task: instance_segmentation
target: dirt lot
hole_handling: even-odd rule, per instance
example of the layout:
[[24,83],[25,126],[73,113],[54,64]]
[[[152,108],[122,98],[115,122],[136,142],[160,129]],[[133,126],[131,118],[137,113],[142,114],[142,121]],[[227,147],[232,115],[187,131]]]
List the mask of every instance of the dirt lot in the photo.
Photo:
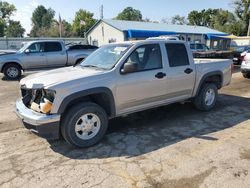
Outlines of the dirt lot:
[[168,187],[175,188],[218,187],[250,187],[250,80],[244,79],[240,73],[234,73],[231,85],[222,90],[216,108],[210,112],[200,112],[194,109],[191,104],[176,104],[135,114],[128,117],[112,120],[108,133],[102,143],[87,149],[74,149],[63,141],[47,141],[42,139],[23,128],[21,123],[14,113],[14,102],[19,95],[18,81],[3,81],[1,75],[0,82],[0,187],[104,187]]

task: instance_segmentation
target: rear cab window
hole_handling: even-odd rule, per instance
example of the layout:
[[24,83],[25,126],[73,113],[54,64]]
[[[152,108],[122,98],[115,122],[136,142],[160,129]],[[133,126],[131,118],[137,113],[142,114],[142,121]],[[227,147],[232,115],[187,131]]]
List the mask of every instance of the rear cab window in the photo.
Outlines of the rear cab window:
[[45,52],[55,52],[62,51],[62,47],[60,42],[45,42]]
[[165,44],[165,45],[168,57],[169,65],[171,67],[188,66],[190,64],[189,61],[187,50],[185,45],[184,44],[174,43],[169,43]]

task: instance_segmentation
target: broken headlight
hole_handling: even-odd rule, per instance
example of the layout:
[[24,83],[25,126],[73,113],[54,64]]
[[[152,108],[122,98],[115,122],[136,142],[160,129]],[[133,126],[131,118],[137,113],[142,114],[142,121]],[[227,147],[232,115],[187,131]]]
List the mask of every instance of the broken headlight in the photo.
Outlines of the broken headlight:
[[40,89],[36,90],[33,90],[32,93],[32,97],[30,105],[30,108],[35,111],[47,114],[51,111],[56,92],[52,90],[44,89]]

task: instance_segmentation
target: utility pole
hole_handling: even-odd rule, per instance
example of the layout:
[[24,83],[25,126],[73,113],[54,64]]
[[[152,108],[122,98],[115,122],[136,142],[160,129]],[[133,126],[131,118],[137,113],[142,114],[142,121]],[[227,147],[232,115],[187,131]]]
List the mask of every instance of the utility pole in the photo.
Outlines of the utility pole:
[[250,36],[250,18],[249,20],[248,29],[247,36]]
[[104,17],[104,13],[103,12],[104,8],[103,5],[101,5],[100,10],[100,19],[103,19]]
[[62,22],[60,14],[59,15],[59,33],[60,39],[62,36]]

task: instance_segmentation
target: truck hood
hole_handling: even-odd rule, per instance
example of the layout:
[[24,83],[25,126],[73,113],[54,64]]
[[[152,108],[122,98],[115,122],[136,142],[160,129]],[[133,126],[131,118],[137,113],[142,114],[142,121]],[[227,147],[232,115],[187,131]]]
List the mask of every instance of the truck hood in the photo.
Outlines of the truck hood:
[[76,66],[78,67],[69,67],[61,68],[49,71],[47,71],[40,73],[33,74],[22,79],[20,82],[21,85],[25,85],[26,88],[31,88],[35,89],[46,88],[69,81],[82,78],[91,76],[102,73],[104,71],[102,70],[91,68],[84,68],[80,66]]

